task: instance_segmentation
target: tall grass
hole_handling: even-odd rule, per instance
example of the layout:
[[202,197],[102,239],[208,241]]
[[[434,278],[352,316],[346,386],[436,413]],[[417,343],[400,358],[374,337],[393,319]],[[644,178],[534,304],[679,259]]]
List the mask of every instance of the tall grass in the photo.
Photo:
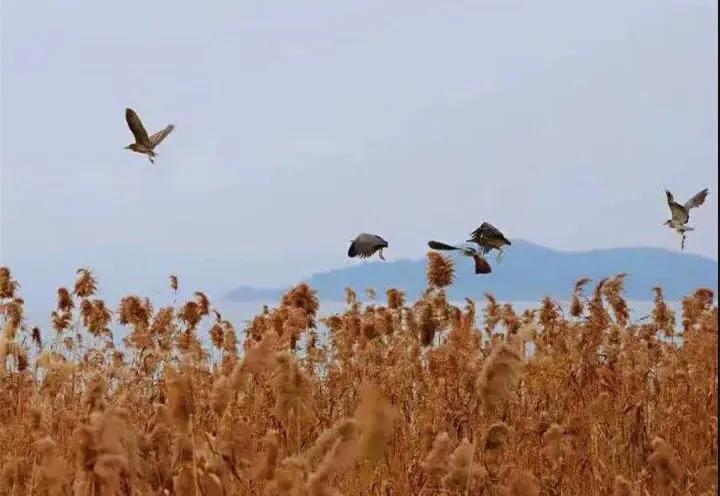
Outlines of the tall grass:
[[[130,294],[112,308],[97,297],[97,284],[90,269],[81,269],[72,290],[60,287],[50,329],[25,328],[20,288],[7,268],[0,268],[0,303],[2,310],[0,359],[0,494],[7,495],[356,495],[716,495],[717,465],[717,377],[718,313],[710,290],[700,289],[683,300],[681,317],[673,315],[658,287],[651,319],[633,325],[622,292],[623,275],[601,281],[586,296],[587,279],[577,282],[567,317],[551,299],[520,315],[488,294],[482,330],[475,327],[476,304],[469,299],[463,309],[449,303],[444,289],[452,283],[454,270],[450,260],[432,253],[428,269],[429,288],[418,301],[409,304],[401,290],[388,290],[386,303],[360,304],[353,290],[346,290],[346,311],[319,320],[317,295],[304,283],[291,289],[276,308],[266,308],[239,333],[200,291],[191,301],[156,309],[148,299]],[[113,324],[127,327],[127,337],[119,344],[112,335]],[[682,332],[682,346],[662,337]],[[177,291],[178,278],[171,276],[169,291]]]

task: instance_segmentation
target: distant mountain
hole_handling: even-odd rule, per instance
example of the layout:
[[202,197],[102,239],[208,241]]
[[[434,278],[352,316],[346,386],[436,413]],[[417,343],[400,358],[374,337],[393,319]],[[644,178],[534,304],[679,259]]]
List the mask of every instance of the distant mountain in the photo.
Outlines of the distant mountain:
[[[507,249],[501,262],[496,262],[493,255],[489,258],[494,272],[485,276],[474,275],[472,259],[456,255],[456,281],[449,290],[450,298],[480,297],[487,291],[504,301],[536,301],[545,296],[568,299],[575,281],[583,277],[588,277],[596,281],[604,277],[627,272],[626,297],[637,300],[650,300],[652,287],[659,286],[663,287],[667,300],[677,300],[699,287],[718,288],[718,262],[707,258],[655,248],[621,248],[574,252],[557,251],[518,239]],[[385,262],[371,262],[314,274],[305,280],[318,292],[321,299],[342,300],[345,287],[351,287],[359,292],[371,287],[380,293],[392,287],[404,290],[410,298],[417,297],[426,286],[426,259]],[[281,289],[257,289],[242,287],[228,293],[228,299],[238,301],[276,300],[282,293]]]

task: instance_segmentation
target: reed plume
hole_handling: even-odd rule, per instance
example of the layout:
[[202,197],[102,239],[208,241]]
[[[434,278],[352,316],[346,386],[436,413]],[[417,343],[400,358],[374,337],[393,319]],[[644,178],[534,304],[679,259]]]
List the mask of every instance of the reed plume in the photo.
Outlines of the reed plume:
[[658,288],[651,318],[631,324],[621,276],[607,278],[585,297],[586,278],[577,282],[569,315],[550,297],[522,313],[489,294],[482,310],[469,298],[461,308],[449,296],[450,264],[440,260],[427,290],[411,300],[399,289],[386,290],[387,301],[362,302],[348,289],[347,304],[337,313],[321,312],[316,292],[305,283],[290,289],[276,306],[259,306],[257,314],[241,327],[218,310],[204,292],[197,292],[187,301],[158,308],[143,295],[128,295],[110,304],[97,295],[98,285],[90,269],[80,269],[74,284],[49,295],[54,300],[41,322],[27,313],[19,285],[8,268],[0,268],[0,446],[0,496],[88,494],[106,496],[175,494],[193,496],[411,494],[538,496],[545,493],[608,496],[715,494],[717,486],[717,373],[718,315],[712,291],[701,288],[684,298],[678,319]]
[[450,259],[434,251],[429,251],[427,254],[428,259],[427,278],[431,287],[441,289],[449,286],[453,283],[454,277],[454,264]]

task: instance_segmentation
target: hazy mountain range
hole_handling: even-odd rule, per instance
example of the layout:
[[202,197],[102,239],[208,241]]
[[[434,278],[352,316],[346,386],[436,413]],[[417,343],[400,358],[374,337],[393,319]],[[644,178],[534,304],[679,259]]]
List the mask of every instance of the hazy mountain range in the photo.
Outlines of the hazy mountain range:
[[[584,276],[594,280],[620,273],[627,273],[626,294],[632,300],[648,300],[652,298],[652,288],[659,285],[663,288],[667,299],[678,300],[699,286],[718,289],[718,262],[709,258],[654,248],[620,248],[573,252],[552,250],[529,242],[517,240],[506,252],[500,263],[490,256],[493,272],[486,276],[474,275],[472,259],[456,256],[456,281],[449,291],[450,298],[478,297],[489,291],[500,299],[512,301],[535,301],[545,296],[569,298],[574,282]],[[351,287],[359,292],[371,287],[380,293],[391,287],[402,289],[413,299],[426,287],[426,259],[360,263],[352,266],[313,274],[306,279],[323,300],[342,300],[345,287]],[[281,295],[285,288],[259,288],[240,286],[227,294],[227,299],[234,301],[273,301]]]

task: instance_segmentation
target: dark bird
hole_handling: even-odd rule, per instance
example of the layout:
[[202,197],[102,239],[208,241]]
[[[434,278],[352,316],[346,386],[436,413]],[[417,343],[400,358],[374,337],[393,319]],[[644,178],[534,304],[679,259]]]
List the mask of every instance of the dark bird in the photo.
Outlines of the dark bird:
[[479,250],[471,246],[457,246],[451,245],[437,241],[432,240],[428,242],[428,246],[432,249],[446,251],[459,251],[464,255],[473,258],[475,263],[475,274],[489,274],[491,271],[491,267],[485,258],[480,254]]
[[126,146],[125,149],[129,149],[138,153],[147,155],[151,164],[154,163],[154,159],[157,155],[153,150],[174,130],[174,125],[171,124],[159,131],[149,136],[136,112],[130,108],[126,108],[125,115],[127,123],[135,139],[135,143]]
[[385,260],[382,253],[383,249],[388,247],[388,242],[378,235],[366,233],[361,233],[352,241],[348,251],[348,256],[351,258],[357,257],[362,258],[369,258],[377,252],[379,252],[379,257],[383,260]]
[[686,234],[687,231],[693,231],[694,228],[687,226],[690,210],[703,204],[710,191],[706,188],[696,194],[683,205],[676,202],[671,192],[666,190],[667,201],[671,214],[671,218],[663,223],[681,235],[681,250],[684,249]]
[[473,242],[479,245],[481,254],[486,254],[493,249],[498,250],[498,260],[499,260],[505,246],[511,246],[511,242],[505,237],[501,231],[489,223],[487,222],[483,222],[480,227],[471,233],[471,238],[466,241],[469,242]]

